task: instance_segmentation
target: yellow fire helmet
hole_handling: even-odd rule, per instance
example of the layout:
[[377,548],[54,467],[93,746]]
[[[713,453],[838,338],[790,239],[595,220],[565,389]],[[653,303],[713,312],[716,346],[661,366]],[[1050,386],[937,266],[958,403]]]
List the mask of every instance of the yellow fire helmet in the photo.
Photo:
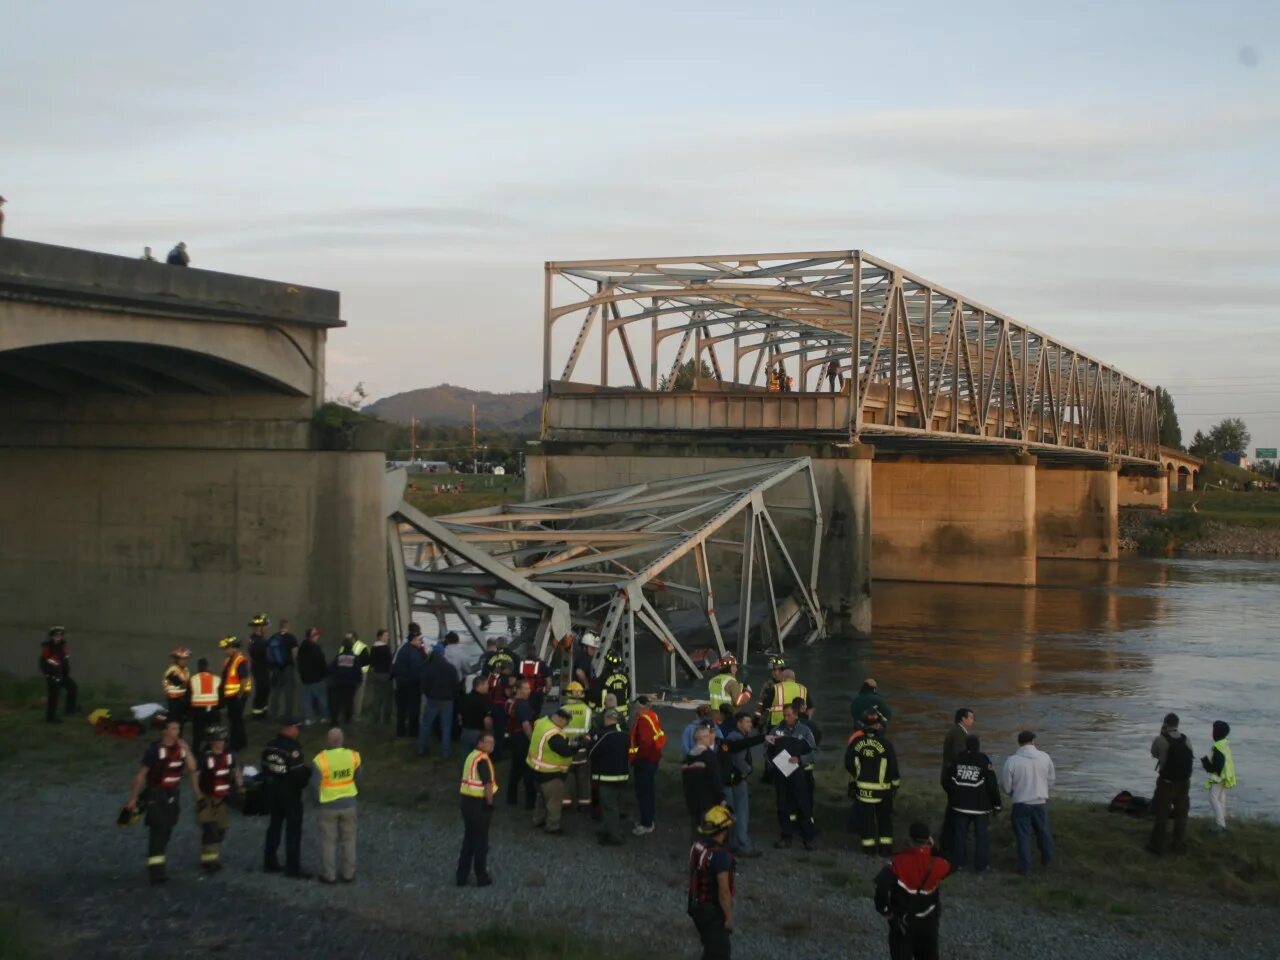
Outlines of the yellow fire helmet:
[[565,694],[567,697],[582,698],[585,694],[585,690],[582,684],[577,681],[572,681],[566,685]]
[[264,627],[270,625],[270,620],[265,614],[259,613],[250,620],[248,625],[251,627]]
[[728,829],[735,823],[735,819],[729,807],[724,804],[718,804],[707,811],[699,828],[699,833],[706,836],[712,836]]
[[218,648],[225,649],[239,646],[240,642],[238,636],[227,636],[218,641]]

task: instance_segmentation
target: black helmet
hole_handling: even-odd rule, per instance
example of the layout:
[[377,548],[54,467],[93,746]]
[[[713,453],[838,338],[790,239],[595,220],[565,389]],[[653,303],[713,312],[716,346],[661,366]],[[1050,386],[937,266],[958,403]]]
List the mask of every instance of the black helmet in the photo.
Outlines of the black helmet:
[[215,725],[207,728],[205,732],[205,740],[211,742],[217,740],[225,740],[227,737],[227,732],[224,727]]

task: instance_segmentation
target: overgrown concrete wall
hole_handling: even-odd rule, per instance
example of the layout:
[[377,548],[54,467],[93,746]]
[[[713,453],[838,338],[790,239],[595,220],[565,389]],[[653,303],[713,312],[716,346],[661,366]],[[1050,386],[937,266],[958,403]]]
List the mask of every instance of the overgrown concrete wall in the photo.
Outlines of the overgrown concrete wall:
[[167,651],[179,642],[220,663],[216,639],[230,633],[245,635],[247,618],[257,611],[292,620],[297,631],[311,623],[324,630],[330,652],[338,635],[352,629],[370,638],[387,617],[385,521],[382,498],[383,456],[377,453],[229,450],[139,450],[64,448],[6,448],[0,456],[0,669],[33,674],[39,642],[50,623],[67,625],[77,672],[84,678],[122,680],[141,693],[158,696]]

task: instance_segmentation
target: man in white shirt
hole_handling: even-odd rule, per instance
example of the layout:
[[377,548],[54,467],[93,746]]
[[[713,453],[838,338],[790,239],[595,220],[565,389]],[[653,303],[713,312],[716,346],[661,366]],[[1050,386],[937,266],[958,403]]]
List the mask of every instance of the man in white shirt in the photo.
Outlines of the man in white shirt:
[[1035,733],[1023,730],[1018,736],[1019,746],[1015,754],[1006,759],[1000,774],[1000,787],[1012,800],[1012,825],[1016,841],[1019,872],[1024,875],[1030,875],[1030,838],[1033,831],[1040,852],[1042,865],[1048,867],[1053,860],[1054,848],[1047,810],[1047,801],[1055,780],[1055,770],[1050,756],[1035,746]]

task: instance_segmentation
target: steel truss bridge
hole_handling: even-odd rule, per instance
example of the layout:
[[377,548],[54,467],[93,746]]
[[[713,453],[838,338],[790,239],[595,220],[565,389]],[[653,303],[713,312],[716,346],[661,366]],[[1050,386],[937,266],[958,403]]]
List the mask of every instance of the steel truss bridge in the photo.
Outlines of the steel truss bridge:
[[[544,660],[577,626],[599,631],[602,641],[595,664],[598,671],[611,649],[622,655],[636,695],[637,640],[652,637],[665,657],[667,679],[674,685],[679,662],[697,677],[702,673],[680,637],[698,633],[708,636],[721,656],[732,648],[745,663],[753,625],[780,650],[789,637],[810,643],[826,632],[817,596],[818,558],[824,527],[810,460],[802,458],[430,518],[402,501],[391,511],[393,587],[407,624],[419,592],[443,598],[477,644],[485,645],[479,619],[483,615],[520,617],[537,623],[534,646]],[[718,607],[715,586],[717,572],[735,584],[735,595]],[[793,556],[779,527],[785,524],[788,542],[803,541],[805,553]],[[698,611],[693,624],[674,621],[688,610]],[[398,470],[389,480],[403,490],[404,473]]]
[[[860,250],[546,263],[543,370],[546,393],[543,434],[584,429],[668,431],[685,429],[776,430],[846,434],[846,438],[934,447],[1013,446],[1051,457],[1157,461],[1159,426],[1155,388],[1032,327]],[[768,392],[769,370],[792,374],[795,392],[779,395]],[[825,373],[835,360],[842,382],[837,391],[823,392]],[[691,410],[678,396],[719,394],[714,403]]]

